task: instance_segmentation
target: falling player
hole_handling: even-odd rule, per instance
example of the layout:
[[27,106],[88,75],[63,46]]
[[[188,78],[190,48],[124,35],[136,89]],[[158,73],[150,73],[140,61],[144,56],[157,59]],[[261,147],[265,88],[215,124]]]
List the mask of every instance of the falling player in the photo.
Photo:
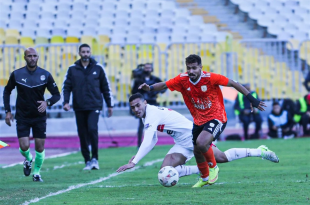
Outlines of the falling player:
[[218,178],[219,169],[216,162],[211,145],[212,141],[216,140],[225,128],[227,122],[227,118],[224,106],[223,97],[219,85],[233,87],[246,96],[250,100],[253,112],[253,107],[257,107],[259,110],[264,111],[265,103],[254,98],[247,89],[237,82],[221,75],[209,72],[202,71],[201,58],[197,55],[191,55],[186,58],[187,73],[182,73],[176,77],[165,82],[157,83],[153,85],[142,84],[139,88],[148,91],[159,91],[168,88],[172,91],[176,90],[181,93],[186,104],[194,120],[194,123],[192,131],[194,148],[194,153],[198,167],[201,173],[201,177],[197,183],[192,187],[202,187],[207,184],[214,184]]
[[[180,177],[193,174],[200,174],[199,170],[197,166],[184,166],[184,164],[192,158],[194,154],[193,152],[192,133],[192,122],[179,113],[172,110],[147,104],[143,97],[140,93],[136,93],[129,98],[130,107],[135,115],[143,121],[145,129],[144,139],[136,155],[132,157],[128,164],[121,166],[116,172],[121,172],[133,168],[143,157],[151,151],[157,142],[157,131],[164,132],[173,137],[175,144],[169,151],[165,157],[161,166],[161,168],[165,166],[174,166],[178,172]],[[220,163],[223,163],[242,158],[249,157],[260,157],[277,163],[279,160],[276,154],[263,145],[256,149],[242,148],[235,148],[222,152],[214,145],[212,144],[216,161]]]

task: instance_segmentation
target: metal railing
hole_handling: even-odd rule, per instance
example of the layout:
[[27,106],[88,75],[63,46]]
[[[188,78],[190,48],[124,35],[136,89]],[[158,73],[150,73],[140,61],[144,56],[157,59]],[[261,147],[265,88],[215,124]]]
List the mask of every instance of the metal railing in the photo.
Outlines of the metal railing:
[[[302,83],[304,74],[303,71],[308,71],[310,60],[310,40],[300,42],[298,50],[293,50],[290,42],[273,39],[253,39],[249,40],[218,42],[199,42],[175,43],[166,45],[147,43],[149,44],[108,44],[104,47],[94,56],[96,60],[106,66],[106,71],[111,83],[112,92],[117,100],[122,106],[126,106],[128,97],[131,93],[132,81],[132,72],[139,64],[148,63],[153,63],[154,70],[153,74],[164,81],[173,78],[182,72],[186,72],[185,59],[189,54],[196,54],[201,56],[204,71],[219,73],[242,83],[251,83],[252,88],[256,90],[261,98],[266,99],[278,98],[277,99],[289,97],[295,99],[303,96],[306,92]],[[35,47],[40,55],[38,65],[44,68],[51,72],[60,88],[62,84],[65,74],[69,66],[79,59],[78,52],[78,48],[79,44],[42,44]],[[0,85],[4,86],[11,72],[16,69],[25,65],[23,57],[24,47],[19,45],[0,45]],[[159,103],[166,105],[178,105],[183,104],[183,99],[179,93],[168,91],[159,97]]]

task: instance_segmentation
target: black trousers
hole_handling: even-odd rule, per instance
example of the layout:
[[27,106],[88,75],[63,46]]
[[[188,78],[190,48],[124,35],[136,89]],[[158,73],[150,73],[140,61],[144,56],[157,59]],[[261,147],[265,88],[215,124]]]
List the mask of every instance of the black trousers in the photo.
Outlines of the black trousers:
[[254,121],[255,123],[255,133],[254,133],[256,137],[258,137],[260,129],[261,129],[262,122],[262,118],[260,114],[252,114],[248,115],[239,115],[239,118],[240,120],[243,124],[244,136],[247,141],[249,139],[248,134],[248,132],[249,124]]
[[[75,111],[77,128],[78,133],[80,141],[81,151],[85,161],[85,163],[93,158],[97,159],[98,161],[98,122],[100,113],[99,110],[92,110],[88,111]],[[91,145],[92,157],[90,157],[89,144]]]
[[302,135],[310,135],[310,130],[307,129],[307,126],[310,122],[310,118],[306,113],[302,115],[300,123],[302,125],[303,129],[303,133],[305,133]]
[[[269,136],[273,138],[278,138],[278,134],[277,130],[269,129],[268,136]],[[288,136],[294,134],[294,132],[292,130],[292,125],[289,130],[290,131],[285,132],[282,128],[282,139],[284,136]]]

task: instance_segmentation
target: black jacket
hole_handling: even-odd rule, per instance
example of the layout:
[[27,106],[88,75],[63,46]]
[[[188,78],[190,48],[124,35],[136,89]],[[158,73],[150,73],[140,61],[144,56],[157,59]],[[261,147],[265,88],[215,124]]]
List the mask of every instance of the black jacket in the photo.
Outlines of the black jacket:
[[76,61],[74,64],[69,67],[64,81],[63,87],[64,103],[69,103],[70,94],[72,91],[73,99],[73,108],[75,111],[82,110],[102,110],[103,104],[103,96],[108,107],[113,107],[113,97],[111,91],[110,85],[103,66],[91,58],[88,67],[85,69],[82,65],[80,60]]
[[18,119],[46,119],[46,112],[42,113],[38,112],[39,103],[36,101],[44,101],[44,93],[47,87],[52,96],[49,100],[51,105],[55,104],[60,98],[60,94],[57,86],[51,74],[47,71],[41,68],[37,67],[35,71],[31,72],[26,66],[12,72],[10,76],[9,80],[4,90],[3,96],[5,111],[7,112],[11,112],[10,105],[10,98],[11,92],[16,86],[17,90],[16,111],[15,118]]
[[151,75],[149,79],[147,80],[144,76],[140,79],[135,79],[134,84],[132,90],[132,94],[138,93],[138,92],[142,94],[147,102],[150,104],[156,104],[157,95],[160,93],[164,93],[166,90],[167,89],[160,91],[150,91],[152,92],[142,90],[141,88],[139,91],[138,87],[142,84],[145,83],[149,85],[152,85],[156,83],[162,82],[158,77]]

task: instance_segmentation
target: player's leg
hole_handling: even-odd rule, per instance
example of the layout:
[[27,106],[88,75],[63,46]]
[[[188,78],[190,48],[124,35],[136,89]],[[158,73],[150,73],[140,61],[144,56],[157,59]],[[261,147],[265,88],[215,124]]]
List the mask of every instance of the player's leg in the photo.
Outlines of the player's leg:
[[88,118],[88,134],[90,141],[92,149],[91,152],[92,152],[92,156],[91,165],[92,169],[99,169],[98,158],[98,122],[100,113],[99,110],[89,111]]
[[42,177],[41,179],[40,171],[42,167],[45,157],[45,149],[46,129],[46,120],[42,120],[42,121],[35,122],[32,127],[33,135],[33,136],[35,140],[35,149],[36,153],[35,160],[35,164],[33,174],[33,181],[38,182],[43,182]]
[[31,127],[29,123],[25,121],[25,122],[20,120],[16,120],[16,124],[17,134],[19,142],[19,150],[21,154],[25,157],[25,159],[23,163],[24,167],[23,168],[24,174],[25,176],[29,176],[31,172],[32,167],[32,163],[33,157],[30,151],[30,141],[29,143],[30,127]]
[[75,111],[76,120],[77,128],[78,133],[80,141],[81,152],[83,156],[85,163],[86,166],[85,166],[84,170],[90,170],[91,168],[90,157],[89,144],[87,138],[88,131],[87,126],[87,115],[85,115],[85,111]]
[[256,139],[257,139],[261,136],[259,136],[259,132],[261,129],[262,122],[262,118],[260,114],[259,113],[257,114],[253,114],[253,118],[255,123],[255,132],[254,134]]
[[186,166],[185,163],[193,157],[193,148],[189,149],[190,148],[185,148],[181,146],[176,144],[170,149],[168,153],[164,159],[163,164],[162,162],[161,168],[165,166],[173,166],[178,171],[179,175],[179,177],[181,177],[193,174],[198,174],[200,173],[198,168],[196,165],[192,166]]
[[239,117],[241,122],[242,122],[243,125],[244,135],[245,140],[248,140],[249,139],[248,134],[248,130],[250,122],[250,118],[248,116],[244,115],[240,115]]

